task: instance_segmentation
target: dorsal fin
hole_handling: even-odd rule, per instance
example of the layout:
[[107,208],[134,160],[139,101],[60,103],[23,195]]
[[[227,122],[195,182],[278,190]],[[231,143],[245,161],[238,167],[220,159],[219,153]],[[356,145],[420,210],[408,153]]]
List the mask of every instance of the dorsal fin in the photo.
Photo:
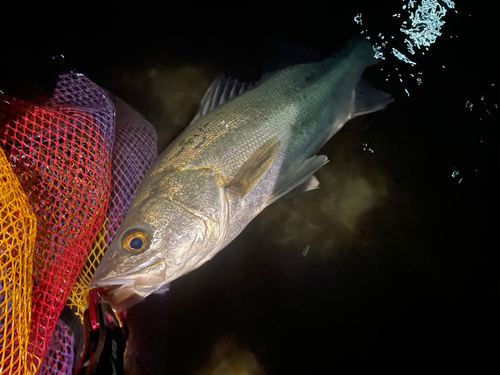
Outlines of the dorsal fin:
[[254,86],[255,86],[256,82],[244,82],[237,79],[226,76],[220,73],[214,80],[206,92],[202,100],[198,111],[190,123],[192,123],[211,112],[216,108],[224,104],[233,98],[244,93]]

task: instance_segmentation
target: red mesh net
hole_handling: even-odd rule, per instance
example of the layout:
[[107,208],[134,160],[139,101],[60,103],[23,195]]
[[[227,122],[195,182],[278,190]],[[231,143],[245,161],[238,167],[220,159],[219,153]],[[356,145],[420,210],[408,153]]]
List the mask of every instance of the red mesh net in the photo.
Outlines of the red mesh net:
[[47,106],[34,105],[0,93],[0,143],[27,196],[37,220],[37,230],[33,261],[32,316],[30,338],[28,348],[28,362],[38,367],[50,340],[58,318],[100,226],[103,222],[108,203],[110,183],[110,151],[112,147],[114,131],[114,107],[110,100],[100,88],[85,77],[76,73],[61,76],[53,98]]
[[72,370],[74,362],[74,341],[75,341],[73,333],[63,320],[59,319],[53,333],[43,360],[38,370],[37,374],[52,375],[72,375]]

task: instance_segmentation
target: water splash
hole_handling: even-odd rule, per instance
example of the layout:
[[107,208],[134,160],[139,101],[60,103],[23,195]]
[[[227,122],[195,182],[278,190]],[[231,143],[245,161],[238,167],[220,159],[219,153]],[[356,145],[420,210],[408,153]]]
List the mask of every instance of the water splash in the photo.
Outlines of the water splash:
[[368,145],[368,143],[363,143],[363,151],[368,151],[372,153],[374,153],[373,149],[371,149]]
[[[411,55],[415,55],[417,50],[422,50],[421,53],[425,54],[424,48],[426,51],[442,34],[441,29],[445,23],[444,18],[449,9],[454,9],[456,4],[451,0],[422,0],[418,6],[416,6],[416,0],[408,0],[406,4],[401,8],[409,14],[409,18],[401,23],[400,31],[406,36],[404,40],[407,50]],[[415,61],[409,59],[406,55],[395,48],[391,49],[392,54],[400,60],[413,66],[417,64]],[[376,53],[376,58],[382,58],[383,54],[382,50],[387,46],[387,42],[382,42],[374,44],[374,49]],[[401,14],[397,13],[392,16],[399,18]],[[379,32],[379,36],[383,41],[384,37]],[[392,35],[391,39],[395,39]]]
[[401,52],[394,48],[392,48],[392,54],[402,61],[406,63],[408,63],[413,66],[416,65],[416,62],[409,60],[407,56],[401,53]]
[[[428,47],[435,42],[438,37],[442,35],[441,29],[445,23],[443,19],[447,12],[447,7],[451,9],[455,7],[454,1],[448,0],[443,0],[446,6],[441,5],[440,1],[434,0],[423,0],[414,12],[410,12],[409,25],[403,23],[403,27],[399,30],[406,34],[410,40],[410,45],[409,52],[413,46],[419,49],[423,47]],[[408,4],[408,9],[414,9],[414,2]]]
[[357,24],[362,25],[362,18],[361,20],[362,15],[363,14],[359,13],[354,17],[354,20]]
[[[442,34],[442,29],[445,23],[444,18],[449,10],[455,8],[455,3],[451,0],[403,0],[402,11],[394,14],[390,14],[391,18],[402,19],[401,21],[396,21],[394,28],[395,35],[384,35],[380,32],[370,32],[366,25],[360,32],[365,38],[370,40],[373,46],[374,56],[377,59],[385,60],[392,56],[412,67],[417,66],[419,52],[423,56],[429,48]],[[353,19],[358,25],[362,25],[361,16],[362,13],[358,13]],[[414,75],[410,74],[419,86],[422,84],[422,78]],[[403,83],[403,78],[400,72],[396,72],[396,78]],[[404,90],[409,97],[409,92],[406,87]],[[387,74],[386,81],[389,81],[390,74]],[[399,33],[399,32],[403,33],[403,39]]]
[[458,181],[459,185],[463,180],[463,177],[460,176],[460,173],[458,169],[456,170],[454,170],[451,175],[453,179],[454,178],[459,177]]

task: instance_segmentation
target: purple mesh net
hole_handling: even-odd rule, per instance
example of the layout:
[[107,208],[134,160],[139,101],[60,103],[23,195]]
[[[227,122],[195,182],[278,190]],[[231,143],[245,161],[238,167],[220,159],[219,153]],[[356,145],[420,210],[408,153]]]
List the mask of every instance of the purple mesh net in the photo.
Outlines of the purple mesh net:
[[107,217],[107,236],[106,241],[108,245],[125,216],[134,194],[148,169],[156,159],[158,155],[157,146],[157,137],[154,127],[130,106],[118,98],[108,93],[116,108],[117,120],[116,125],[115,142],[112,159],[112,177],[109,209]]
[[60,106],[68,106],[82,109],[93,117],[94,120],[101,128],[109,150],[112,150],[114,135],[115,109],[111,100],[102,88],[80,73],[68,73],[60,75],[53,95],[49,103]]
[[48,346],[46,353],[37,373],[39,375],[43,374],[46,375],[71,375],[75,358],[74,357],[74,337],[70,328],[60,319],[57,322],[57,323]]

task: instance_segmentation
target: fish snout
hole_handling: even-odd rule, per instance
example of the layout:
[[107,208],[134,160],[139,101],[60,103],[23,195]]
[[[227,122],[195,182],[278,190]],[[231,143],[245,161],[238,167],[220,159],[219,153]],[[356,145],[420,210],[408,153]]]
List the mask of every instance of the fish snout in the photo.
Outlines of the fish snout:
[[105,291],[104,299],[109,302],[113,309],[119,313],[131,307],[152,293],[162,292],[168,290],[167,277],[167,265],[165,260],[161,259],[145,267],[133,269],[126,273],[118,274],[113,274],[93,279],[91,283],[91,288],[103,288]]
[[102,298],[109,303],[115,312],[120,313],[130,308],[140,302],[145,298],[138,294],[137,294],[132,285],[112,285],[104,288],[105,292]]

